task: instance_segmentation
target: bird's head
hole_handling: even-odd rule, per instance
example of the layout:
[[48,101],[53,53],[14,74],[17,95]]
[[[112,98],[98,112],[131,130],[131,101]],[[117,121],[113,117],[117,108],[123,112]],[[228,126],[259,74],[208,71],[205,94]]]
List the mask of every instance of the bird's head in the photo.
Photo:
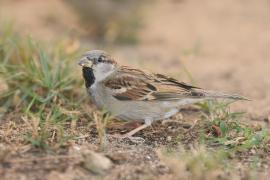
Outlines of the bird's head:
[[93,50],[85,53],[79,61],[78,64],[83,67],[83,72],[84,78],[87,78],[87,72],[92,74],[94,77],[95,81],[99,82],[100,81],[104,80],[107,77],[114,72],[117,67],[117,64],[109,54],[104,51],[100,50]]

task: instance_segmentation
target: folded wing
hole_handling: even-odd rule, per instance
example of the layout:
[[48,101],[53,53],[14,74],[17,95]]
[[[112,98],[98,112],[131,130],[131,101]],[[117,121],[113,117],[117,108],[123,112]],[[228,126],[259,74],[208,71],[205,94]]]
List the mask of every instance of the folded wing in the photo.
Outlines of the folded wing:
[[165,101],[178,100],[184,98],[202,98],[206,95],[202,92],[200,92],[200,88],[189,85],[185,83],[180,82],[175,79],[159,74],[147,74],[144,72],[137,69],[133,69],[126,67],[122,67],[111,79],[107,79],[104,83],[105,85],[111,92],[116,99],[124,101],[130,100],[145,101]]

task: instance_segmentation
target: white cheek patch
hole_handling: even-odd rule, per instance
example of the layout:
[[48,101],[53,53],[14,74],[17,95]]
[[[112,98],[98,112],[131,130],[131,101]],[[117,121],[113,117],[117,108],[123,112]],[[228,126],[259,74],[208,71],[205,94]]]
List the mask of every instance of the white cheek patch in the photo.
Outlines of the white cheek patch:
[[97,82],[104,80],[104,79],[112,73],[113,73],[114,65],[110,64],[107,64],[101,63],[97,65],[94,69],[94,74]]

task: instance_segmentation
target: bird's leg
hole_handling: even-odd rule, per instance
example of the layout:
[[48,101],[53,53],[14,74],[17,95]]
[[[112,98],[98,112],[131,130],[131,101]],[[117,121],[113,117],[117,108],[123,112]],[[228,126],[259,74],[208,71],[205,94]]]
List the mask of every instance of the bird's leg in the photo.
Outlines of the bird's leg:
[[132,141],[144,141],[144,139],[140,137],[133,137],[133,135],[142,130],[146,128],[151,125],[152,121],[153,120],[147,119],[146,119],[144,124],[138,127],[127,133],[123,135],[112,135],[112,137],[119,138],[127,138],[131,140]]
[[150,125],[144,124],[140,126],[127,133],[123,135],[122,134],[123,138],[128,138],[132,136],[138,132],[148,127]]
[[133,136],[133,135],[142,130],[146,128],[152,124],[153,120],[149,118],[146,118],[143,125],[140,126],[129,132],[124,135],[124,136],[129,137]]

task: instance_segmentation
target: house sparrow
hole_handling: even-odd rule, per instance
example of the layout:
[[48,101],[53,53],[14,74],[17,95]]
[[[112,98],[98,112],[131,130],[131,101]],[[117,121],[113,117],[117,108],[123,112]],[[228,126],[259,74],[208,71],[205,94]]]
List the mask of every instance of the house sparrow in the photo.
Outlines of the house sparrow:
[[126,66],[121,66],[106,52],[99,50],[93,50],[85,53],[78,63],[82,68],[83,76],[87,90],[93,101],[99,109],[103,109],[109,112],[116,117],[128,121],[144,121],[143,125],[127,133],[122,137],[130,137],[139,131],[149,126],[154,121],[165,119],[170,117],[176,114],[182,106],[199,102],[205,100],[220,98],[239,100],[245,100],[246,98],[238,95],[221,93],[202,89],[179,81],[161,74],[150,74],[138,69],[131,68]]

